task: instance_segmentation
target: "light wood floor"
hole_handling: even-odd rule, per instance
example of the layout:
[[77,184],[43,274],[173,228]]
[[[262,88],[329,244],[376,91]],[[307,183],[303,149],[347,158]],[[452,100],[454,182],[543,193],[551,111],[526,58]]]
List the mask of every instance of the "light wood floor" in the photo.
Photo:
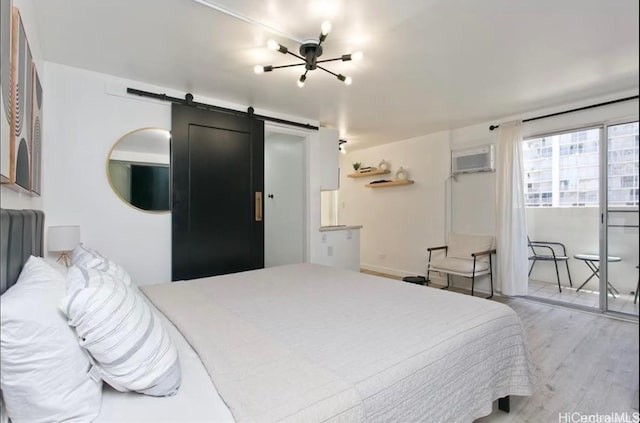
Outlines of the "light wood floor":
[[627,412],[631,414],[638,411],[639,393],[639,339],[638,324],[614,319],[604,316],[524,300],[498,297],[499,301],[506,303],[518,313],[526,328],[532,357],[537,369],[537,385],[532,397],[511,397],[511,412],[507,414],[496,410],[489,416],[477,422],[558,422],[559,413],[576,412],[586,415],[598,413],[603,414]]
[[[559,413],[576,412],[586,415],[628,412],[632,416],[639,408],[639,324],[614,319],[601,315],[558,307],[521,299],[494,297],[496,301],[504,302],[518,313],[527,331],[531,355],[537,369],[537,380],[535,392],[531,397],[511,397],[511,412],[508,414],[496,409],[496,403],[492,415],[478,420],[477,423],[528,422],[559,422]],[[373,273],[380,276],[385,274]]]

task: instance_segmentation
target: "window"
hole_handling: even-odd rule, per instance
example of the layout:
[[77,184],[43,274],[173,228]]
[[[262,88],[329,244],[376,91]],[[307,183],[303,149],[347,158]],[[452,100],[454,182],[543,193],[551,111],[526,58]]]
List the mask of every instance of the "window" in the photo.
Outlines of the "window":
[[[525,140],[523,145],[525,173],[525,201],[527,207],[599,207],[599,162],[600,128],[594,128]],[[610,206],[637,206],[639,202],[639,141],[638,122],[608,126],[608,185]]]
[[609,206],[620,207],[639,205],[639,167],[640,161],[639,156],[640,152],[639,147],[639,126],[638,122],[629,123],[611,126],[608,129],[608,198]]

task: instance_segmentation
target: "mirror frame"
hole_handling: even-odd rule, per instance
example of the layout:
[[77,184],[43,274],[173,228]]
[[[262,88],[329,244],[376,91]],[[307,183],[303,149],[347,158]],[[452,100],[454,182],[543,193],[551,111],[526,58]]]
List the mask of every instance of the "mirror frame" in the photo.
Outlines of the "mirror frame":
[[[106,174],[109,185],[111,187],[112,191],[118,198],[123,203],[135,210],[150,214],[154,214],[158,215],[163,214],[168,214],[172,213],[171,208],[165,211],[149,210],[142,209],[132,204],[122,197],[121,193],[116,189],[111,179],[110,170],[110,159],[114,150],[124,138],[136,132],[147,130],[156,130],[167,131],[171,135],[171,131],[165,128],[155,127],[145,127],[141,128],[135,129],[126,133],[119,137],[109,150],[106,161]],[[170,175],[171,173],[171,159],[170,161]],[[171,197],[170,200],[170,205],[172,205]],[[170,181],[170,187],[171,185],[171,179]]]

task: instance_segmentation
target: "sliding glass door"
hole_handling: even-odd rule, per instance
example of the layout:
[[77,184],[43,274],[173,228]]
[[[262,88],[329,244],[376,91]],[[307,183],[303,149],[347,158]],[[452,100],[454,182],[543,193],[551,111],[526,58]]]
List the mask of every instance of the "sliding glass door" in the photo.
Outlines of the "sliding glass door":
[[524,141],[525,190],[530,260],[529,296],[543,301],[566,304],[577,307],[638,316],[640,303],[638,295],[639,234],[639,133],[638,120],[537,136]]
[[[603,236],[602,257],[608,257],[601,276],[602,293],[601,300],[603,309],[637,316],[639,308],[638,291],[639,237],[638,233],[639,181],[639,125],[637,121],[607,126],[607,153],[603,160],[608,170],[601,180],[606,184],[606,195],[602,205],[603,211],[601,232]],[[605,296],[604,294],[604,280],[607,280]]]
[[600,240],[600,161],[603,132],[603,127],[592,127],[540,136],[524,140],[525,195],[530,257],[529,296],[545,301],[567,304],[577,307],[595,309],[600,308],[599,281],[597,276],[599,260]]

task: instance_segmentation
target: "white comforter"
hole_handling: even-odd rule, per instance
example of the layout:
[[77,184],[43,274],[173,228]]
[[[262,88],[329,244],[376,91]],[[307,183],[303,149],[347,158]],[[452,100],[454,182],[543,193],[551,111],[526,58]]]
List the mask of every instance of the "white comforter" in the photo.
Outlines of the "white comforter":
[[533,371],[521,322],[515,312],[505,305],[464,295],[316,265],[302,264],[175,283],[143,287],[145,294],[179,329],[200,357],[222,398],[238,422],[317,421],[374,421],[468,422],[490,413],[493,400],[508,395],[531,395]]

